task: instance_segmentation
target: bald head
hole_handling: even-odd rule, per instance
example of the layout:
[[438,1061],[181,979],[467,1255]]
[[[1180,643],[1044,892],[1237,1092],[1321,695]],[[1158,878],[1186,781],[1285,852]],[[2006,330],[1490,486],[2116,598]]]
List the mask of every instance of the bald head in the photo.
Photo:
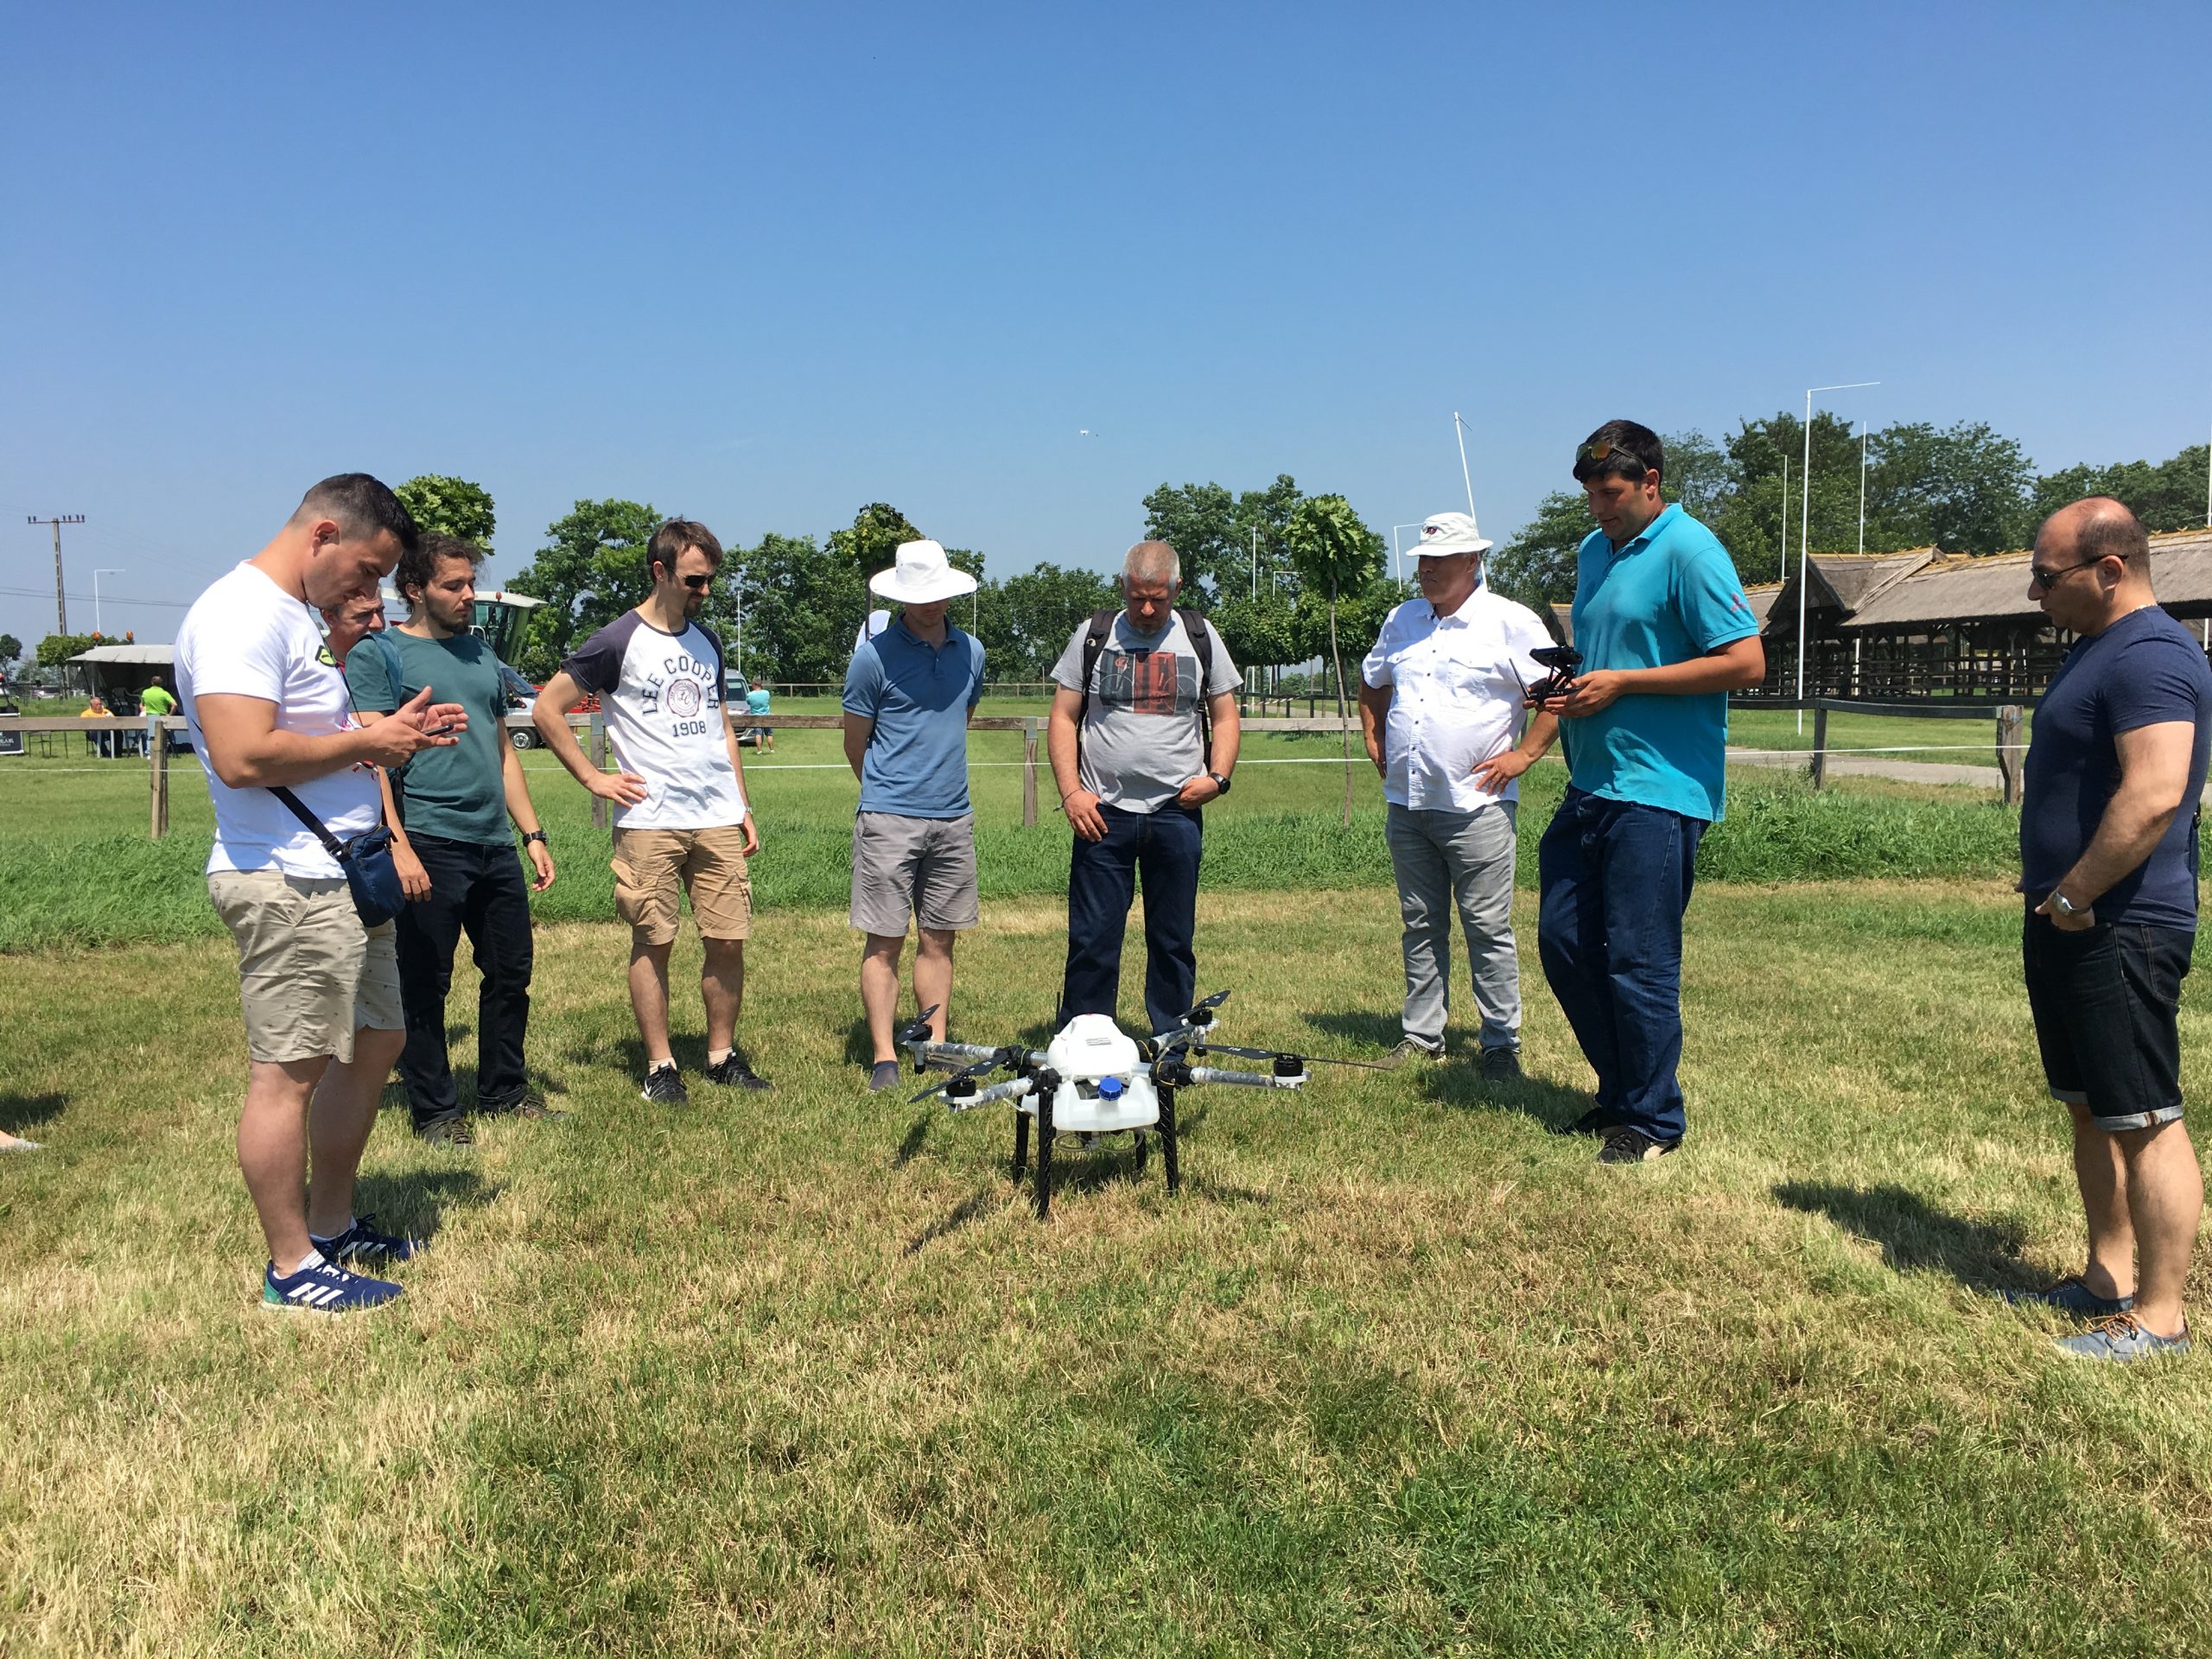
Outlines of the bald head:
[[1163,582],[1173,587],[1179,585],[1179,559],[1173,546],[1163,541],[1145,541],[1132,546],[1125,558],[1124,575],[1127,580],[1148,584]]
[[2069,563],[2091,563],[2112,556],[2122,559],[2131,577],[2148,580],[2150,569],[2147,531],[2132,511],[2117,499],[2098,495],[2071,503],[2047,518],[2036,537],[2037,547],[2046,557],[2063,554]]

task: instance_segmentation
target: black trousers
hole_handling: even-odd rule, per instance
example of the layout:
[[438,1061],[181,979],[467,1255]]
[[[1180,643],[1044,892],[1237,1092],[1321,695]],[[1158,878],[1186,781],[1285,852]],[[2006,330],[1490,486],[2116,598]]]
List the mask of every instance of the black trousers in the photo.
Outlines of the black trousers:
[[397,956],[406,1024],[406,1041],[400,1065],[416,1129],[461,1116],[446,1039],[446,1006],[457,944],[466,932],[480,973],[478,1106],[487,1112],[514,1105],[525,1091],[524,1046],[534,958],[528,889],[521,861],[513,845],[465,842],[416,834],[409,838],[430,880],[429,897],[407,906],[397,921]]
[[1195,910],[1202,856],[1202,810],[1169,804],[1148,814],[1100,804],[1108,835],[1098,843],[1074,837],[1069,880],[1069,944],[1058,1022],[1088,1013],[1117,1018],[1122,956],[1128,915],[1141,874],[1147,961],[1145,998],[1148,1032],[1169,1029],[1191,1007],[1195,998]]

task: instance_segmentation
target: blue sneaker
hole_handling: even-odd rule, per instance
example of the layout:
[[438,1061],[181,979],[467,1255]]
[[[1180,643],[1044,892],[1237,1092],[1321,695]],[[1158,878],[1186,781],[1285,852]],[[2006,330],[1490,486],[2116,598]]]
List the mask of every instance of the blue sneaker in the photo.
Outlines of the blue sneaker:
[[2048,1307],[2084,1318],[2106,1319],[2131,1311],[2134,1306],[2134,1297],[2106,1298],[2089,1291],[2081,1276],[2069,1276],[2044,1289],[2029,1291],[2006,1291],[2003,1299],[2010,1305]]
[[2125,1363],[2186,1353],[2190,1346],[2186,1324],[2180,1334],[2169,1338],[2152,1333],[2130,1313],[2120,1313],[2079,1335],[2056,1341],[2059,1351],[2074,1357]]
[[374,1229],[372,1216],[357,1216],[346,1231],[331,1241],[311,1237],[311,1243],[327,1261],[344,1266],[365,1264],[387,1265],[409,1261],[426,1248],[424,1242],[410,1236],[384,1234]]
[[378,1306],[397,1299],[404,1292],[399,1285],[350,1273],[325,1261],[280,1277],[270,1262],[265,1269],[262,1306],[272,1311],[307,1311],[337,1313]]

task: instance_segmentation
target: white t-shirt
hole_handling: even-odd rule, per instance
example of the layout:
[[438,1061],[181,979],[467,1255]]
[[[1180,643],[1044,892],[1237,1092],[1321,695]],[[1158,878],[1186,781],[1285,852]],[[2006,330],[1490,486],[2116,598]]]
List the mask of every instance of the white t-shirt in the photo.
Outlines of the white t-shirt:
[[[175,648],[176,688],[195,750],[207,753],[197,703],[202,695],[237,695],[273,702],[276,729],[308,735],[331,735],[356,725],[345,679],[324,640],[314,611],[251,563],[242,563],[210,587],[192,607],[177,634]],[[207,767],[207,781],[218,824],[208,872],[275,869],[305,879],[337,879],[344,874],[317,838],[266,787],[232,788]],[[293,793],[340,842],[375,828],[381,819],[381,798],[374,768],[359,764],[290,786]]]
[[1517,781],[1496,796],[1473,784],[1473,766],[1513,744],[1522,729],[1524,683],[1532,683],[1547,673],[1528,653],[1554,642],[1534,612],[1481,586],[1452,614],[1440,617],[1424,598],[1409,601],[1393,609],[1361,669],[1368,686],[1394,688],[1383,738],[1386,801],[1415,810],[1472,810],[1501,799],[1517,800]]
[[694,830],[741,823],[748,809],[729,756],[723,702],[723,658],[715,635],[692,623],[678,636],[661,632],[633,609],[598,631],[561,664],[582,689],[601,696],[610,736],[623,767],[645,779],[648,794],[638,805],[615,806],[613,822],[617,828]]

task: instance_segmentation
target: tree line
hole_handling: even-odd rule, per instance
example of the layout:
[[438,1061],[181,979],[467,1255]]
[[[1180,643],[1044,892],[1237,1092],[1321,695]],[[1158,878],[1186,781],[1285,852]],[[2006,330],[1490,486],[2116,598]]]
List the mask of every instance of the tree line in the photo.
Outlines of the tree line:
[[[1867,432],[1863,439],[1864,550],[1872,554],[1935,545],[1948,552],[1980,555],[2028,547],[2041,520],[2066,503],[2093,494],[2110,494],[2128,505],[2153,532],[2205,524],[2208,446],[2188,447],[2165,461],[2075,466],[2040,475],[2018,443],[1983,423],[1902,423]],[[1863,438],[1850,424],[1826,410],[1812,419],[1809,489],[1803,480],[1806,431],[1802,417],[1785,410],[1762,421],[1746,421],[1720,444],[1694,430],[1667,436],[1664,493],[1714,530],[1747,583],[1783,578],[1784,513],[1791,564],[1805,543],[1801,517],[1810,524],[1809,547],[1818,554],[1859,550]],[[1546,496],[1530,521],[1493,554],[1491,578],[1499,589],[1533,606],[1569,601],[1573,594],[1575,550],[1592,527],[1580,492],[1563,489]]]

